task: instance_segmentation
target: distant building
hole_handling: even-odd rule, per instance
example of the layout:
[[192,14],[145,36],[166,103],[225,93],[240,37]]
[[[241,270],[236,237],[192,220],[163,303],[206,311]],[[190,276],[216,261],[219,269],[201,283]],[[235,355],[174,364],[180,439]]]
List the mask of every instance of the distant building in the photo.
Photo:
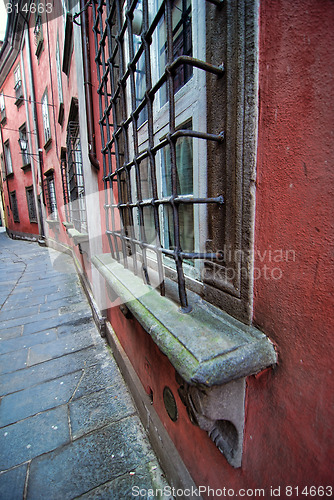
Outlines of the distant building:
[[333,458],[332,363],[330,345],[333,337],[332,282],[329,271],[332,267],[333,220],[331,216],[333,169],[333,56],[332,31],[334,12],[332,2],[247,0],[241,2],[213,0],[160,0],[68,2],[64,0],[48,12],[42,1],[40,12],[15,12],[9,13],[7,35],[0,54],[1,169],[7,232],[11,237],[32,239],[72,254],[89,297],[102,335],[106,337],[129,384],[150,438],[171,483],[181,490],[198,487],[203,498],[224,496],[261,489],[269,499],[273,488],[281,487],[282,496],[324,486],[329,497]]

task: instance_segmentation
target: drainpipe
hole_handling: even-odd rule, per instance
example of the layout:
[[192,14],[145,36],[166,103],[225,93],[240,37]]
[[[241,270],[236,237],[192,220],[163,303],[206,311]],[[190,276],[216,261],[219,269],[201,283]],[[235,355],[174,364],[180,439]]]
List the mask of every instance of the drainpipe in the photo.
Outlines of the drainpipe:
[[86,4],[85,0],[80,0],[80,7],[82,16],[81,21],[81,30],[82,44],[83,62],[84,82],[87,122],[88,142],[89,154],[88,154],[90,162],[94,167],[95,169],[99,169],[99,162],[96,156],[95,134],[93,114],[92,95],[91,70],[90,69],[90,57],[88,33],[89,28],[87,12],[86,11]]

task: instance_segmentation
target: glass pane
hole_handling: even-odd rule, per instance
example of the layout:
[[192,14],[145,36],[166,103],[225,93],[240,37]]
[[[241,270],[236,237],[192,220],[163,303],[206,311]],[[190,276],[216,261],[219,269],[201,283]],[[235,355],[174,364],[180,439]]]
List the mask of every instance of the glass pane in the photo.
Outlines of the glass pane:
[[[187,252],[194,252],[194,213],[192,204],[179,205],[179,220],[180,242],[182,251]],[[173,250],[175,248],[175,244],[173,224],[173,215],[171,206],[168,205],[163,208],[164,248]],[[194,265],[193,260],[188,264]]]
[[144,227],[145,231],[146,241],[147,243],[155,245],[157,240],[157,237],[155,229],[154,218],[154,211],[153,207],[148,206],[150,207],[144,207],[143,210]]
[[[145,95],[146,88],[145,67],[145,54],[143,53],[140,57],[138,62],[136,66],[135,78],[136,100],[136,108],[143,99]],[[147,119],[148,115],[147,110],[147,106],[145,106],[143,110],[140,112],[137,123],[138,127],[144,123]]]
[[148,159],[146,157],[140,164],[140,174],[141,182],[142,198],[143,200],[147,199],[151,199],[153,196],[152,187],[151,176],[151,172]]
[[[177,185],[177,195],[188,196],[193,194],[193,139],[189,137],[182,137],[177,140],[176,147]],[[194,210],[192,204],[179,204],[179,220],[180,242],[182,250],[186,252],[194,252]],[[162,194],[164,197],[172,195],[171,167],[170,150],[169,146],[163,149],[162,156],[161,178],[162,182]],[[175,244],[174,239],[173,221],[172,210],[170,206],[165,206],[163,210],[164,243],[166,248],[173,249]],[[185,125],[182,129],[190,129],[190,126]]]
[[[176,144],[176,154],[177,176],[177,194],[182,195],[189,195],[193,194],[193,155],[192,138],[188,137],[180,137]],[[170,196],[172,193],[171,168],[170,148],[169,146],[163,149],[162,168],[162,192],[163,196]]]
[[[176,0],[173,2],[172,15],[173,44],[173,60],[182,55],[192,56],[192,23],[191,0]],[[167,30],[165,18],[164,16],[159,24],[158,32],[159,58],[159,75],[162,76],[167,62]],[[192,77],[192,66],[184,65],[178,68],[174,77],[174,94]],[[167,86],[165,83],[161,89],[160,99],[161,97],[161,106],[167,102]]]

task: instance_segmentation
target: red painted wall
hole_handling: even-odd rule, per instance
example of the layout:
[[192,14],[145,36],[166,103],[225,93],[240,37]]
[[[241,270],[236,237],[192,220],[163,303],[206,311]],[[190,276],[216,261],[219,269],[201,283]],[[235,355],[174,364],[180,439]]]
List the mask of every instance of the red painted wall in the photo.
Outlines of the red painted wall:
[[[37,223],[31,223],[29,217],[25,187],[32,186],[33,183],[31,170],[22,170],[23,163],[22,159],[21,150],[18,143],[19,137],[19,127],[27,122],[25,107],[24,101],[19,107],[15,105],[16,100],[14,86],[14,70],[19,64],[21,69],[21,79],[23,70],[21,65],[20,54],[12,67],[1,89],[4,95],[7,120],[5,124],[1,125],[3,142],[9,141],[13,169],[14,175],[7,178],[3,183],[5,202],[5,208],[7,215],[8,227],[11,231],[32,234],[38,234],[38,227]],[[8,216],[9,198],[8,192],[16,191],[18,210],[20,222],[14,222],[11,208]],[[23,53],[24,62],[26,65],[26,49]],[[32,168],[36,168],[32,160],[31,162]]]
[[[43,174],[53,167],[59,222],[59,226],[55,230],[44,221],[44,228],[50,238],[73,248],[76,257],[84,270],[87,265],[77,246],[74,245],[73,241],[67,234],[62,222],[66,220],[64,205],[63,189],[60,164],[61,149],[66,148],[67,126],[72,98],[78,98],[75,58],[73,50],[70,60],[69,74],[67,75],[61,71],[64,112],[64,117],[62,123],[58,123],[58,118],[60,105],[58,89],[56,58],[56,51],[57,35],[59,39],[60,59],[61,68],[63,59],[64,49],[65,27],[63,15],[50,17],[47,24],[44,17],[43,22],[43,49],[38,59],[32,50],[32,61],[35,89],[36,100],[39,104],[45,91],[47,88],[52,142],[50,148],[44,149],[44,137],[42,113],[42,106],[37,104],[40,146],[43,150]],[[33,18],[29,32],[31,47],[34,48]],[[84,136],[80,140],[85,141]]]
[[[334,62],[333,38],[334,10],[332,1],[300,1],[295,2],[262,0],[260,8],[260,30],[259,135],[257,169],[257,193],[255,243],[254,323],[278,345],[279,367],[248,379],[243,462],[241,469],[235,470],[229,465],[204,432],[192,425],[178,396],[174,370],[165,356],[161,354],[148,335],[135,321],[125,319],[116,307],[109,311],[110,319],[146,390],[153,392],[153,404],[197,484],[218,488],[265,488],[266,498],[270,498],[270,487],[282,487],[280,498],[297,498],[296,491],[289,497],[286,493],[285,487],[326,486],[332,484],[333,458],[332,352],[330,346],[333,329],[333,287],[331,278],[333,225],[332,209],[333,197],[333,84]],[[167,416],[162,399],[164,385],[171,387],[178,403],[179,419],[175,424]]]
[[[255,458],[257,467],[252,472],[258,483],[274,481],[278,484],[322,484],[333,479],[333,438],[332,359],[330,346],[333,340],[333,190],[334,76],[334,46],[333,42],[334,6],[332,1],[274,1],[262,0],[261,4],[260,61],[260,108],[257,180],[256,241],[256,269],[263,266],[261,260],[267,251],[265,262],[271,270],[276,266],[275,276],[281,279],[259,279],[255,281],[254,322],[278,344],[280,360],[276,373],[265,383],[252,382],[249,397],[245,458]],[[278,255],[277,250],[292,250],[286,262],[270,261],[268,251],[270,247]]]

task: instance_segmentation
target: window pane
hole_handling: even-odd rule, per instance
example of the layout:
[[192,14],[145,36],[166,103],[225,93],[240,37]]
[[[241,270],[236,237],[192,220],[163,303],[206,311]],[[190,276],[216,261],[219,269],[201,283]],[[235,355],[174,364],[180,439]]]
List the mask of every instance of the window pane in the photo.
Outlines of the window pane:
[[57,75],[58,89],[59,103],[63,103],[63,97],[62,80],[61,73],[60,56],[59,41],[57,38],[56,55],[56,59]]
[[[193,147],[192,143],[193,139],[189,137],[182,137],[177,140],[176,147],[177,185],[177,195],[188,196],[193,195]],[[179,216],[180,242],[182,250],[186,252],[194,252],[194,210],[192,204],[180,203],[178,211]],[[163,149],[161,174],[162,182],[162,196],[167,197],[172,195],[171,167],[170,150],[169,146]],[[163,220],[165,247],[173,249],[175,245],[174,238],[173,221],[172,208],[169,206],[165,206],[163,212]]]
[[13,171],[11,155],[9,144],[10,143],[4,144],[5,148],[6,168],[7,175],[13,173]]
[[[192,56],[192,23],[191,0],[176,0],[173,2],[172,15],[173,44],[173,60],[182,55]],[[159,42],[159,75],[163,75],[167,61],[167,28],[164,16],[159,24],[158,34]],[[174,94],[192,77],[192,66],[184,65],[177,68],[174,78]],[[161,90],[161,106],[167,102],[167,86],[165,83]]]
[[[192,138],[188,137],[181,137],[176,144],[176,156],[177,178],[177,194],[182,195],[189,195],[193,194],[193,155]],[[171,168],[170,150],[169,146],[163,149],[162,166],[162,196],[170,196],[172,193]]]
[[43,120],[44,132],[45,142],[46,142],[50,139],[51,135],[50,124],[49,118],[48,99],[47,94],[46,93],[43,97],[42,102],[42,112]]

